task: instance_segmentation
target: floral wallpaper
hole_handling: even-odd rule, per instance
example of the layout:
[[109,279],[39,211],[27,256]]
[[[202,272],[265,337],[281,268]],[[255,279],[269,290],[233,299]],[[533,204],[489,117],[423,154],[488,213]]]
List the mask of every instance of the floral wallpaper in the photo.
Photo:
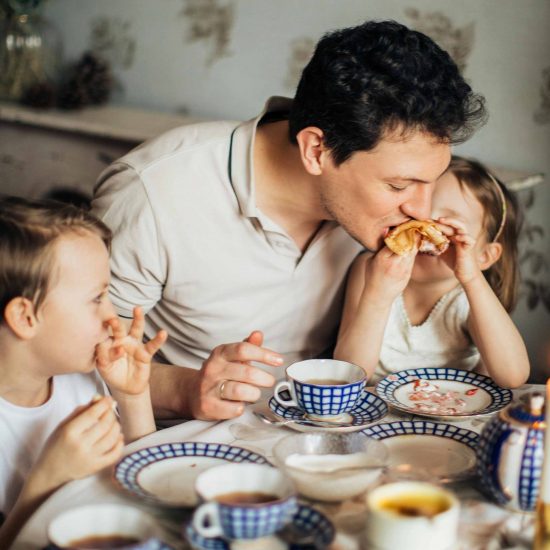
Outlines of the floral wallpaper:
[[96,52],[109,61],[114,68],[118,67],[126,69],[130,68],[133,64],[136,46],[136,41],[132,33],[132,24],[130,20],[113,17],[101,16],[91,20],[90,41],[90,49]]
[[229,50],[230,36],[233,28],[235,8],[235,3],[231,1],[223,3],[218,0],[184,0],[184,6],[179,13],[186,23],[185,41],[190,43],[200,41],[204,42],[207,52],[205,63],[210,65],[220,58],[229,56],[233,53]]
[[[485,95],[490,115],[487,125],[470,140],[457,148],[457,153],[478,158],[491,166],[532,174],[547,174],[545,183],[530,188],[535,179],[513,184],[525,212],[525,222],[520,245],[520,264],[522,276],[521,302],[513,317],[525,337],[536,371],[550,373],[550,293],[550,219],[548,212],[550,205],[550,44],[550,0],[460,0],[368,0],[186,0],[151,2],[144,0],[95,0],[89,3],[70,0],[47,0],[43,14],[56,24],[62,35],[65,50],[75,59],[86,49],[91,49],[109,60],[122,90],[117,99],[118,103],[166,111],[184,111],[195,117],[210,119],[247,119],[259,112],[269,94],[291,96],[320,36],[328,30],[354,25],[366,19],[394,19],[430,36],[452,56],[473,88]],[[156,40],[152,32],[163,33]]]
[[539,107],[534,114],[534,120],[539,124],[548,124],[550,121],[550,67],[546,67],[542,72],[542,83],[540,87],[540,92],[541,102]]

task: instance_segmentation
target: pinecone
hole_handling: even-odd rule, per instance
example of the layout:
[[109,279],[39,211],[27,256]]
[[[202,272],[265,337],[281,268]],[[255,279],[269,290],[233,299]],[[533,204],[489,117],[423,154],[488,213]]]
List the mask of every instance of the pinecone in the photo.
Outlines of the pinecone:
[[55,103],[55,89],[53,85],[47,82],[40,82],[31,86],[26,90],[21,99],[22,104],[35,108],[44,109],[51,108]]
[[108,101],[113,85],[113,81],[109,65],[108,63],[93,53],[86,52],[78,63],[74,67],[70,77],[64,86],[62,86],[59,96],[59,107],[69,109],[79,108],[88,105],[98,105]]

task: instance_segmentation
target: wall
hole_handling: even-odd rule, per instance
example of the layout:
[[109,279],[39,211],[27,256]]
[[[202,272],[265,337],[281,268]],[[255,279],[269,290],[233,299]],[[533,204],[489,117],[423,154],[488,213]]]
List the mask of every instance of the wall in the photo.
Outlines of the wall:
[[[92,1],[48,0],[44,12],[61,30],[67,60],[74,60],[87,48],[98,50],[111,61],[119,86],[113,101],[125,105],[183,112],[202,117],[240,119],[250,118],[259,111],[266,97],[277,94],[291,96],[300,72],[318,38],[327,30],[356,24],[366,19],[394,19],[427,33],[451,53],[474,88],[486,96],[490,113],[489,123],[467,143],[457,148],[457,152],[478,157],[488,163],[512,169],[550,174],[550,0],[163,0],[96,0]],[[534,379],[540,381],[550,375],[550,218],[547,214],[550,198],[550,188],[546,183],[533,190],[520,192],[520,199],[526,204],[528,225],[522,241],[523,298],[514,317],[527,342],[534,369]]]

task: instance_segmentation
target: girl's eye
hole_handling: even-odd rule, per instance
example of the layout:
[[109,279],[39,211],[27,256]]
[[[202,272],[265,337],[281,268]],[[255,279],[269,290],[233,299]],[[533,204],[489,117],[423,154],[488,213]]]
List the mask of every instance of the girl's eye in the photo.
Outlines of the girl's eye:
[[97,304],[100,304],[103,300],[105,296],[105,293],[102,293],[93,299],[93,302]]

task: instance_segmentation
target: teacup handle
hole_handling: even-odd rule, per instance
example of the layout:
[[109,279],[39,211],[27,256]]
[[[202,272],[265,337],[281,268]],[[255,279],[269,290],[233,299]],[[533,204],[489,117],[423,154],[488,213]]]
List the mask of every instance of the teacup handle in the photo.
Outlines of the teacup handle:
[[[287,381],[281,381],[275,386],[274,393],[274,397],[276,401],[280,404],[285,407],[291,406],[299,408],[299,406],[297,402],[293,387],[291,383]],[[291,400],[284,400],[279,394],[282,390],[287,390],[291,396]]]
[[[197,508],[193,516],[193,520],[192,521],[195,531],[205,538],[219,537],[224,535],[220,522],[217,503],[213,502],[203,504]],[[209,525],[205,525],[207,521]]]

